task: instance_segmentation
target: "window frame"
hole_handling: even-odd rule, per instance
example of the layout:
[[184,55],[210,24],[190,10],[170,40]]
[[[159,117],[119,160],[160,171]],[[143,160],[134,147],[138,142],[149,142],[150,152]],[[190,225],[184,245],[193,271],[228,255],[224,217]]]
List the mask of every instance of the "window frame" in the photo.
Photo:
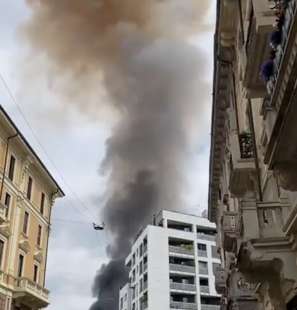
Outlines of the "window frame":
[[25,210],[24,214],[23,223],[23,227],[22,231],[24,235],[28,236],[29,222],[30,218],[30,214],[29,212]]
[[30,202],[32,198],[33,188],[33,177],[29,175],[28,177],[27,186],[26,197]]
[[[11,205],[12,201],[12,195],[7,191],[6,191],[4,200],[5,212],[5,217],[8,218],[9,218],[10,214]],[[8,203],[7,205],[7,199],[9,196]]]
[[0,238],[0,244],[1,242],[3,243],[2,254],[0,251],[0,269],[3,270],[4,260],[6,252],[6,248],[7,240],[3,238]]
[[45,212],[45,204],[46,196],[44,192],[41,192],[40,207],[40,212],[43,217]]
[[38,224],[37,240],[36,241],[38,247],[41,248],[42,246],[42,241],[43,229],[42,225]]
[[[16,165],[16,157],[12,154],[11,153],[10,157],[8,169],[8,177],[11,182],[14,182],[15,173]],[[13,161],[13,166],[12,164]]]
[[[19,252],[18,259],[17,277],[18,278],[23,278],[24,274],[25,258],[25,254],[23,252]],[[22,265],[20,265],[20,260],[21,262],[20,258],[22,257]]]
[[40,278],[40,265],[38,263],[34,262],[33,267],[33,282],[37,284],[39,284]]

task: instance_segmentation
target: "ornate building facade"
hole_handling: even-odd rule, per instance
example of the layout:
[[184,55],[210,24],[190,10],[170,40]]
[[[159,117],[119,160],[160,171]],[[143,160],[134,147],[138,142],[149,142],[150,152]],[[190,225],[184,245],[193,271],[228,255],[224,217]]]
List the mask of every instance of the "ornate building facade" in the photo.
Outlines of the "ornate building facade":
[[223,266],[217,273],[217,290],[224,295],[222,303],[224,308],[233,309],[297,309],[297,134],[297,83],[297,0],[272,1],[266,0],[218,0],[214,56],[214,69],[213,102],[209,192],[209,218],[218,224],[218,243]]
[[0,310],[34,310],[46,307],[49,303],[49,292],[45,287],[45,279],[51,212],[55,198],[64,196],[63,192],[34,151],[0,105]]

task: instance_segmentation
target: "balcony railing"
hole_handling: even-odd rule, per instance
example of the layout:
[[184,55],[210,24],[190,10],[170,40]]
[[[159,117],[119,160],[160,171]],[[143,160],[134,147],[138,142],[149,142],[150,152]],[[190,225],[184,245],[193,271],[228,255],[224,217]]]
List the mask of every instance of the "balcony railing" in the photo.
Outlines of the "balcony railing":
[[193,256],[194,254],[194,250],[193,248],[189,248],[178,246],[169,246],[169,252],[177,254],[189,255]]
[[188,310],[186,309],[193,310],[197,310],[197,304],[195,303],[178,302],[171,301],[170,304],[170,308],[173,309],[183,309]]
[[208,275],[208,268],[200,267],[199,267],[199,274],[202,275]]
[[36,305],[38,305],[38,308],[42,308],[46,306],[49,302],[49,291],[36,283],[28,279],[24,278],[20,278],[15,280],[17,289],[16,290],[17,293],[22,293],[21,297],[25,292],[25,294],[29,294],[35,301]]
[[195,292],[196,290],[196,285],[194,284],[190,284],[174,282],[171,282],[170,285],[170,289],[175,290],[184,291]]
[[209,286],[204,286],[200,285],[200,292],[202,293],[209,294],[210,290],[209,291]]
[[205,250],[199,250],[198,248],[198,256],[201,257],[207,257],[207,251]]
[[[277,49],[276,56],[274,59],[274,72],[273,76],[271,76],[269,83],[269,93],[273,95],[275,91],[276,85],[279,79],[281,68],[284,61],[285,56],[287,47],[288,46],[289,36],[295,18],[297,5],[296,4],[296,0],[292,0],[288,2],[287,7],[285,14],[284,23],[282,27],[281,42]],[[273,98],[273,96],[271,96],[271,101]],[[286,61],[289,58],[287,57]],[[280,82],[282,82],[282,78]],[[278,94],[275,95],[278,96]],[[272,105],[271,103],[270,106]]]
[[170,271],[182,272],[187,273],[195,273],[195,268],[194,266],[190,266],[179,264],[170,264]]
[[254,158],[254,148],[253,144],[252,135],[249,133],[241,133],[239,136],[239,141],[241,158],[244,159]]
[[220,306],[218,305],[210,305],[202,304],[201,306],[201,310],[220,310]]
[[202,233],[197,233],[197,238],[202,240],[211,241],[216,241],[216,236],[214,235],[210,235]]

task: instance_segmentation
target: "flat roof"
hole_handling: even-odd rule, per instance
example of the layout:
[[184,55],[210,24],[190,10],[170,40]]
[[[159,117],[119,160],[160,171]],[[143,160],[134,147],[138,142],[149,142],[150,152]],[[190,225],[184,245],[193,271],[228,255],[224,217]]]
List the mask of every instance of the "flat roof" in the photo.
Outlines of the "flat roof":
[[5,117],[8,122],[12,127],[21,140],[36,159],[40,165],[43,170],[44,170],[51,180],[54,183],[61,195],[61,196],[65,196],[65,194],[64,192],[47,168],[40,158],[31,146],[27,140],[21,132],[8,114],[4,109],[2,105],[0,103],[0,113]]

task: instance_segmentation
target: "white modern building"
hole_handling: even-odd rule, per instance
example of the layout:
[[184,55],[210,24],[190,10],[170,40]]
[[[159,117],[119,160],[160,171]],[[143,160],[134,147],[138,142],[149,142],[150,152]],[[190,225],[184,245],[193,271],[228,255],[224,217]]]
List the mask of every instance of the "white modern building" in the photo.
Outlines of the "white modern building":
[[129,283],[120,290],[119,310],[167,310],[171,309],[210,310],[219,310],[220,297],[215,288],[214,270],[220,266],[220,261],[216,247],[216,226],[205,218],[169,211],[161,211],[155,219],[153,225],[149,225],[139,233],[126,260],[126,264],[129,269]]

